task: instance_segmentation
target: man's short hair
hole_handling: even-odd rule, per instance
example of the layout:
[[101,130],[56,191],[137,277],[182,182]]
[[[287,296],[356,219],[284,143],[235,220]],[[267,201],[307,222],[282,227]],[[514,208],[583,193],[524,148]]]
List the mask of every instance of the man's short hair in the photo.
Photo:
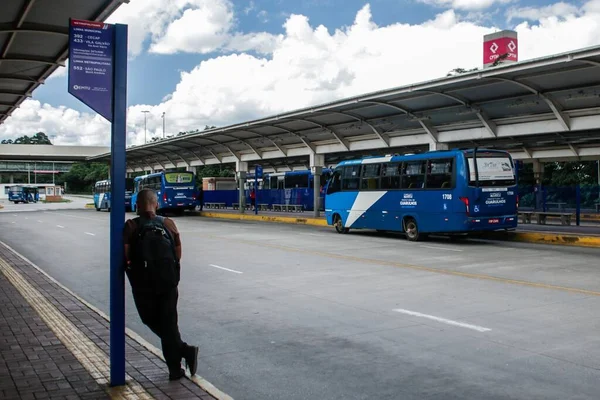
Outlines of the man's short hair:
[[139,208],[139,206],[153,205],[158,203],[158,198],[154,190],[148,189],[144,189],[139,192],[136,202]]

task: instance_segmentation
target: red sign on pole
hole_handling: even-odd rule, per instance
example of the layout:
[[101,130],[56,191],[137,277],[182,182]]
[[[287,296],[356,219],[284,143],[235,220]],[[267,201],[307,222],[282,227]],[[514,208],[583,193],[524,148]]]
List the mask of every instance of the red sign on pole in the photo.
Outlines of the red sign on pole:
[[484,59],[483,62],[484,66],[488,66],[499,60],[503,62],[518,62],[518,39],[515,37],[500,37],[498,38],[484,41],[483,48],[483,55]]

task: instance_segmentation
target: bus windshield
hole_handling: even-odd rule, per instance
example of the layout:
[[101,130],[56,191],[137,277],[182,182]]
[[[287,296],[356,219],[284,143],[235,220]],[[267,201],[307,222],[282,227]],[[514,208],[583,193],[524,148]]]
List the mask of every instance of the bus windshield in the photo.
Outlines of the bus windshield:
[[505,153],[483,152],[478,152],[476,157],[477,163],[477,172],[475,167],[473,154],[467,154],[469,173],[469,186],[476,186],[477,177],[476,176],[476,171],[478,176],[479,185],[485,187],[511,186],[516,184],[513,163],[509,155]]
[[193,182],[194,177],[193,173],[189,172],[178,172],[174,173],[166,173],[164,174],[166,186],[173,186],[182,184],[186,184],[188,185]]

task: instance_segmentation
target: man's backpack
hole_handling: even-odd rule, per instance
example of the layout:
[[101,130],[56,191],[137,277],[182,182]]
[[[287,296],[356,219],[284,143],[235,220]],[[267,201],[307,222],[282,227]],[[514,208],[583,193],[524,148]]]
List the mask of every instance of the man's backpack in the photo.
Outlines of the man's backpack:
[[127,271],[133,291],[140,292],[162,293],[177,286],[180,279],[180,266],[176,257],[174,240],[164,225],[164,218],[160,216],[151,219],[139,217],[133,219],[137,227],[131,247],[131,264]]

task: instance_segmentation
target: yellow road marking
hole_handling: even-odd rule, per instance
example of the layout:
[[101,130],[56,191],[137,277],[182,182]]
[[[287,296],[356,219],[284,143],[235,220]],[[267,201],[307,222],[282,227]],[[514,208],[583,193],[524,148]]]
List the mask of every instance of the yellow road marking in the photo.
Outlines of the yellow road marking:
[[202,236],[215,239],[221,239],[229,242],[233,241],[254,246],[266,247],[288,251],[325,257],[353,261],[368,264],[381,265],[414,270],[481,280],[492,281],[508,284],[562,291],[567,292],[595,296],[600,296],[600,292],[591,290],[568,287],[521,280],[497,277],[489,275],[479,274],[446,269],[435,268],[383,260],[359,257],[297,248],[288,246],[242,239],[237,239],[217,235],[198,233],[194,233]]
[[66,347],[80,362],[97,382],[105,389],[112,399],[121,399],[132,400],[153,398],[140,384],[136,382],[127,374],[126,378],[127,382],[125,386],[115,387],[109,387],[110,371],[108,356],[69,320],[43,295],[18,272],[4,260],[0,257],[0,269],[9,281],[15,287]]

